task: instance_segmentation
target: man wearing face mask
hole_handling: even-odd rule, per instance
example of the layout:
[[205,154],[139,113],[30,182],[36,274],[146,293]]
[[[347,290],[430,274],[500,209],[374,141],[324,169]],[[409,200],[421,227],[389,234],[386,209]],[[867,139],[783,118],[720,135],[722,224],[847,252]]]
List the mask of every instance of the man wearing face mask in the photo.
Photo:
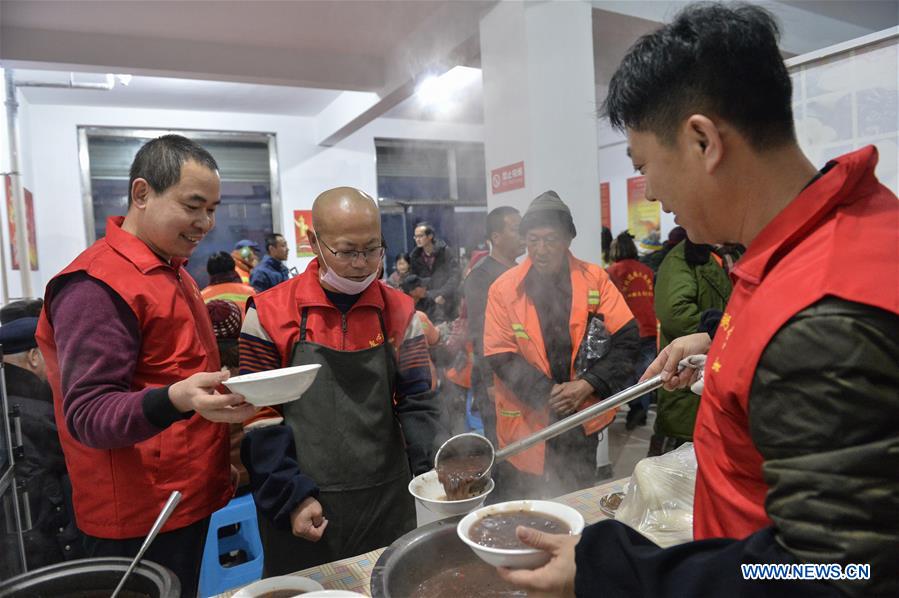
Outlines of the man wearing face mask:
[[412,476],[431,470],[438,433],[439,408],[433,397],[433,378],[425,338],[411,298],[375,279],[384,254],[379,212],[373,199],[358,189],[342,187],[323,192],[312,205],[315,230],[308,230],[308,241],[317,254],[304,273],[249,300],[240,340],[241,374],[315,362],[322,365],[312,386],[300,400],[263,410],[245,425],[247,432],[242,448],[242,459],[249,471],[256,505],[261,513],[266,576],[278,575],[363,553],[387,545],[416,526],[414,503],[406,488]]

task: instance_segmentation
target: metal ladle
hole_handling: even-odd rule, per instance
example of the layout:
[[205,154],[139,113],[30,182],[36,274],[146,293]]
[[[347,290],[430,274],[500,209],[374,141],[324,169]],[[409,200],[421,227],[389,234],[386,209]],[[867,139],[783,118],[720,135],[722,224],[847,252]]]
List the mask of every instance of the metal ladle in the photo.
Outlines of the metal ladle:
[[116,598],[120,592],[124,587],[125,583],[155,538],[158,533],[170,516],[179,502],[182,496],[179,491],[173,491],[153,525],[148,535],[112,594],[110,598]]
[[[459,434],[450,438],[438,449],[435,459],[435,469],[439,468],[443,458],[490,455],[490,464],[487,469],[474,479],[470,489],[474,491],[486,484],[492,470],[496,463],[501,462],[537,444],[555,437],[583,423],[660,387],[665,383],[659,375],[632,386],[581,411],[564,418],[529,436],[515,442],[497,451],[489,440],[480,434],[470,433]],[[679,371],[686,368],[698,369],[704,362],[704,356],[690,356],[679,362]]]

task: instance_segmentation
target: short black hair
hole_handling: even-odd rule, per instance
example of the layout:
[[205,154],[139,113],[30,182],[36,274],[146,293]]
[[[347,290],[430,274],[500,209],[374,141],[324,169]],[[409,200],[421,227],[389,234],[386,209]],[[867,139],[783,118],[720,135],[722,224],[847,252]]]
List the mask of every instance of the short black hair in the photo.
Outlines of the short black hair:
[[283,238],[283,234],[275,233],[265,235],[264,243],[266,251],[268,251],[270,247],[274,247],[277,243],[279,238]]
[[432,225],[425,221],[421,221],[416,224],[413,228],[413,233],[416,228],[423,227],[425,228],[425,234],[429,236],[434,237],[435,235],[435,231]]
[[208,274],[211,275],[222,274],[235,270],[235,262],[232,256],[228,252],[222,251],[211,254],[207,261],[206,268]]
[[486,227],[486,239],[491,239],[493,233],[499,233],[503,231],[505,227],[505,217],[511,215],[520,213],[516,208],[509,206],[500,206],[489,212],[487,216]]
[[36,299],[24,299],[11,302],[0,308],[0,324],[4,325],[15,320],[28,317],[39,317],[43,306],[43,299],[38,298]]
[[602,257],[605,262],[610,262],[609,254],[611,246],[613,240],[611,231],[607,226],[602,226],[601,233],[601,249]]
[[638,251],[631,235],[626,230],[620,234],[612,241],[609,252],[609,257],[612,263],[628,259],[638,259]]
[[401,259],[411,266],[411,259],[409,254],[404,252],[397,254],[394,260],[394,264]]
[[600,114],[607,117],[614,128],[654,133],[665,144],[672,145],[683,120],[695,112],[719,117],[736,127],[755,150],[781,146],[796,139],[792,111],[792,83],[778,47],[779,27],[773,15],[763,8],[747,4],[698,3],[689,5],[677,14],[673,22],[639,39],[630,49],[610,81],[609,90]]
[[427,287],[426,283],[422,278],[417,275],[413,274],[408,274],[401,284],[401,288],[405,293],[409,293],[413,290],[420,287]]
[[218,172],[218,165],[212,155],[196,142],[179,135],[169,134],[154,139],[144,144],[137,152],[131,166],[129,176],[129,193],[128,206],[132,204],[131,191],[134,181],[139,178],[145,179],[156,193],[161,193],[179,181],[181,176],[181,166],[188,161],[194,161],[214,172]]
[[239,367],[239,344],[238,339],[217,339],[217,343],[221,365],[230,369]]

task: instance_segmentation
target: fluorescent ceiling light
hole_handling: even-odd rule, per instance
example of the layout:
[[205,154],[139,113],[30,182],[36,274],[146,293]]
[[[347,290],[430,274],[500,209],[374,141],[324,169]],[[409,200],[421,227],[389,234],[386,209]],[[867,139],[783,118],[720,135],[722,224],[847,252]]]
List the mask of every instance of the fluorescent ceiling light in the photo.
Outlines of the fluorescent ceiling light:
[[451,109],[458,103],[459,97],[466,88],[481,78],[481,70],[476,68],[457,66],[439,76],[428,76],[416,87],[416,94],[421,104],[438,112],[445,112]]

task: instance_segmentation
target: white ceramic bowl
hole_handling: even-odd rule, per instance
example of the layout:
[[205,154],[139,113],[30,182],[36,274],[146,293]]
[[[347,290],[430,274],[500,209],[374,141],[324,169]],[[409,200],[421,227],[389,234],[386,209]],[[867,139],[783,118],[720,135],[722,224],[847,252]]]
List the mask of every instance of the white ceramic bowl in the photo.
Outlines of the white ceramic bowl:
[[581,534],[585,524],[584,518],[577,510],[557,502],[537,500],[518,500],[499,503],[481,508],[466,515],[457,525],[457,533],[460,539],[470,547],[480,559],[493,566],[515,569],[533,569],[541,566],[549,560],[549,553],[533,548],[517,549],[505,549],[488,547],[475,543],[469,536],[470,528],[482,517],[507,511],[530,510],[559,518],[569,526],[571,535]]
[[321,365],[316,363],[242,375],[230,378],[223,383],[230,391],[244,396],[248,402],[258,407],[286,403],[300,398],[313,382]]
[[313,598],[368,598],[363,594],[346,590],[324,590],[313,592],[308,594],[304,594],[304,598],[308,597]]
[[306,595],[319,592],[324,589],[322,585],[310,578],[290,575],[267,578],[257,581],[241,589],[234,594],[232,598],[257,598],[270,592],[281,591],[295,591],[297,595]]
[[494,488],[494,482],[491,478],[487,483],[482,493],[474,497],[466,499],[451,501],[445,499],[446,495],[445,490],[439,481],[436,470],[431,470],[412,479],[408,487],[410,493],[415,497],[416,501],[430,511],[442,517],[448,517],[468,513],[484,504],[485,500]]

